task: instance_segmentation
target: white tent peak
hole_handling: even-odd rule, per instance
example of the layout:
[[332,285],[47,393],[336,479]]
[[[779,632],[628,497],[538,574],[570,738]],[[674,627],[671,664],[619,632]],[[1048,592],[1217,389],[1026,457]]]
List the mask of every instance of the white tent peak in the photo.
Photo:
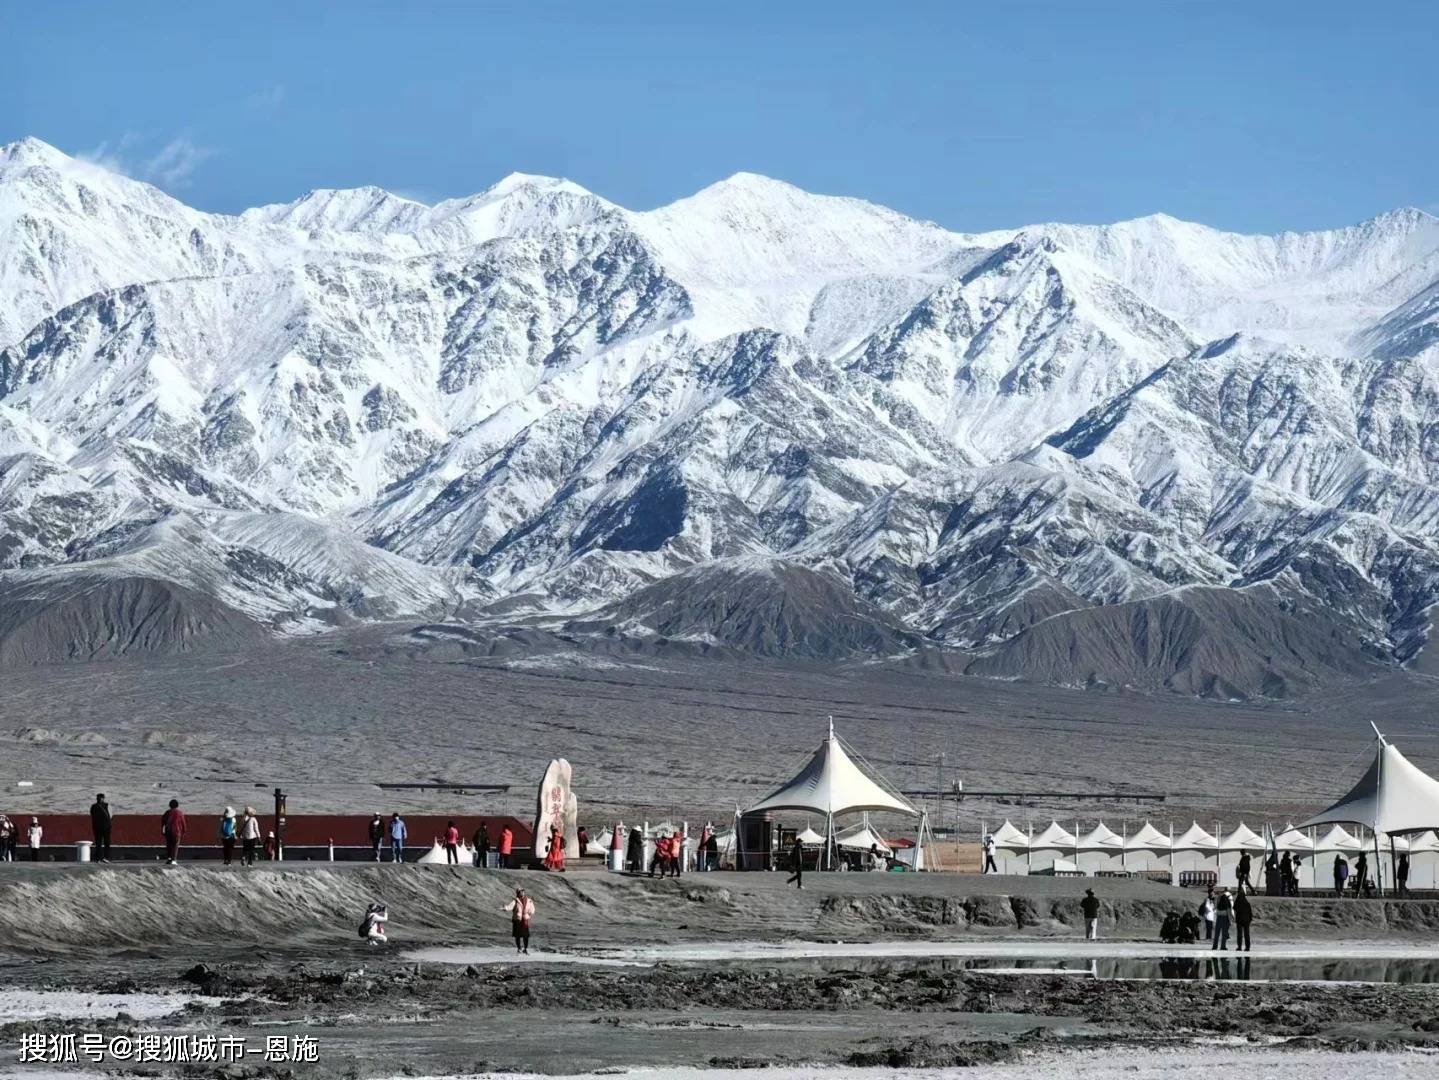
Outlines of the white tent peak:
[[1012,849],[1029,847],[1029,839],[1025,833],[1006,820],[1002,826],[989,834],[997,848]]
[[1112,831],[1101,821],[1089,832],[1078,840],[1078,847],[1082,849],[1108,849],[1119,850],[1124,848],[1124,841],[1122,837]]
[[891,788],[861,762],[857,762],[843,741],[835,732],[831,717],[827,736],[798,775],[769,796],[750,808],[749,813],[786,810],[802,810],[832,817],[854,812],[889,811],[919,817],[919,812],[909,800]]
[[1159,849],[1168,849],[1171,845],[1171,837],[1159,831],[1149,821],[1145,821],[1143,827],[1132,837],[1127,840],[1125,847],[1130,850]]
[[1376,833],[1393,834],[1415,833],[1439,827],[1439,782],[1415,766],[1374,727],[1376,742],[1374,758],[1356,785],[1342,798],[1325,810],[1304,822],[1301,828],[1325,824],[1359,824]]
[[1050,825],[1039,835],[1030,842],[1030,847],[1034,849],[1065,848],[1073,848],[1077,842],[1077,838],[1072,834],[1059,825],[1057,821],[1052,821]]
[[1263,850],[1267,847],[1265,840],[1246,825],[1242,821],[1236,828],[1220,840],[1219,847],[1224,851],[1247,850],[1255,851]]
[[1172,846],[1174,850],[1190,850],[1206,848],[1213,849],[1218,848],[1218,841],[1216,837],[1206,831],[1195,822],[1181,836],[1174,839]]

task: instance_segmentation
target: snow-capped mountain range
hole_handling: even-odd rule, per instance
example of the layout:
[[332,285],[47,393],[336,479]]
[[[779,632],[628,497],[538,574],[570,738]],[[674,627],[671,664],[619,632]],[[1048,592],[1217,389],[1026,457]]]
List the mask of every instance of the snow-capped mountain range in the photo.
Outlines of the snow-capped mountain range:
[[[567,633],[719,644],[804,655],[961,649],[974,672],[1236,694],[1280,692],[1311,669],[1407,662],[1424,647],[1439,577],[1439,218],[1405,209],[1336,231],[1243,237],[1160,216],[1103,226],[1045,225],[967,236],[854,199],[820,196],[744,173],[655,211],[631,212],[564,180],[515,174],[476,196],[428,206],[374,188],[319,192],[231,217],[197,211],[152,188],[28,139],[0,148],[0,607],[0,660],[50,654],[103,655],[163,637],[162,621],[185,643],[237,621],[302,634],[357,617],[476,626],[525,621]],[[132,616],[155,632],[83,625],[85,603],[114,607],[113,588],[159,587]],[[14,644],[64,602],[69,613],[46,647]]]

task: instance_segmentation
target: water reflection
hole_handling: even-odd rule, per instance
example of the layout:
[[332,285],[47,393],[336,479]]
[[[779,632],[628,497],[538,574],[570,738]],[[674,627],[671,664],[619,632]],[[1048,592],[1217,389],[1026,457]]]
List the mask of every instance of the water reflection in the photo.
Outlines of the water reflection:
[[1439,984],[1439,960],[1409,959],[1314,959],[1253,957],[1247,954],[1197,952],[1162,958],[1085,958],[1003,957],[883,958],[839,957],[775,961],[789,970],[861,973],[983,971],[1064,975],[1099,979],[1312,982],[1358,982],[1408,984]]

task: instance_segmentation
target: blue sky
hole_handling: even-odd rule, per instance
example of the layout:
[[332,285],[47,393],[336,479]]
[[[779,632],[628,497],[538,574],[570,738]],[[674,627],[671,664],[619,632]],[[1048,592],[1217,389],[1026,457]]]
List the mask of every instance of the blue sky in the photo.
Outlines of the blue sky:
[[429,201],[479,190],[513,170],[566,176],[630,208],[657,206],[742,169],[766,174],[815,191],[857,195],[966,231],[1049,220],[1110,221],[1157,211],[1247,232],[1342,225],[1403,204],[1439,210],[1439,100],[1433,68],[1439,4],[1265,3],[869,3],[579,4],[273,3],[244,4],[6,4],[0,12],[0,143],[26,134],[124,167],[200,207],[226,211],[295,197],[312,188],[375,184]]

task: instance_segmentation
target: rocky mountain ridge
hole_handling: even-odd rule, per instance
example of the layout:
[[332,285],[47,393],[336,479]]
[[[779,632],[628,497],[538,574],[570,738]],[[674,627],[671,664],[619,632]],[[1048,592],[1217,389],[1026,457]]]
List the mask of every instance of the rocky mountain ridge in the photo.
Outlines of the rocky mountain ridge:
[[[428,207],[377,189],[320,192],[234,216],[200,213],[153,189],[26,139],[0,149],[0,600],[0,654],[31,661],[151,648],[202,647],[209,626],[314,634],[359,618],[455,624],[471,632],[528,621],[581,646],[594,635],[816,658],[949,654],[944,665],[990,675],[1235,696],[1284,694],[1315,679],[1409,661],[1424,648],[1439,588],[1434,381],[1439,342],[1439,219],[1408,209],[1331,232],[1242,237],[1160,216],[1100,227],[1049,225],[967,236],[868,204],[742,173],[662,209],[633,213],[564,180],[515,174],[481,194]],[[67,613],[92,592],[105,619],[42,618],[50,595]],[[145,634],[123,624],[131,594],[161,611]]]

